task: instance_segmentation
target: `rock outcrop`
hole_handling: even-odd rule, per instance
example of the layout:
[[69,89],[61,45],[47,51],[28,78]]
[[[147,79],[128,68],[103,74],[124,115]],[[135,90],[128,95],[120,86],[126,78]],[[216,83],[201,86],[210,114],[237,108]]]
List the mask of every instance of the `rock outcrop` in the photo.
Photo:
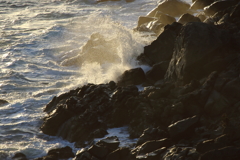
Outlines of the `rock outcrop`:
[[[176,22],[166,25],[156,40],[144,48],[144,52],[137,58],[140,64],[147,64],[153,68],[145,74],[141,68],[132,69],[124,72],[116,83],[112,81],[106,84],[88,84],[70,91],[54,98],[43,110],[49,114],[44,118],[41,130],[48,135],[59,136],[71,142],[75,142],[75,147],[88,147],[79,151],[76,156],[76,160],[126,160],[145,159],[149,160],[164,159],[202,160],[213,159],[240,159],[240,125],[239,121],[240,113],[240,80],[239,76],[240,66],[240,4],[235,1],[213,2],[213,0],[197,0],[198,6],[191,9],[202,8],[207,5],[209,6],[201,14],[207,18],[202,22],[187,22],[183,24]],[[107,128],[123,126],[127,125],[131,138],[139,138],[134,148],[119,147],[120,142],[117,137],[110,137],[91,145],[92,139],[107,136]],[[189,7],[188,5],[180,4],[185,6],[184,11],[169,14],[174,16],[186,13]],[[176,1],[167,0],[156,7],[163,12],[161,6]],[[139,91],[136,85],[146,83],[144,90]],[[158,13],[154,11],[152,14]]]

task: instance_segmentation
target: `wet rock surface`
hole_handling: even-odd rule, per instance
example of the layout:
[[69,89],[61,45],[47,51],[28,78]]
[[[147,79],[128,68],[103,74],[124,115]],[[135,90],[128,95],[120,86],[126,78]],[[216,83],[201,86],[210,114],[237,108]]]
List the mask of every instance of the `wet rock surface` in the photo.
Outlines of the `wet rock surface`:
[[[40,129],[46,134],[61,137],[71,142],[75,142],[75,146],[80,148],[87,147],[76,154],[76,160],[124,160],[145,159],[149,160],[166,159],[200,160],[215,159],[240,159],[240,130],[239,126],[240,108],[240,81],[239,77],[240,63],[240,17],[240,5],[235,1],[224,1],[225,5],[221,4],[214,7],[207,7],[202,14],[207,18],[204,22],[188,22],[183,25],[177,22],[165,26],[163,31],[153,43],[144,48],[144,52],[138,56],[139,63],[152,66],[152,69],[145,74],[141,68],[129,70],[122,74],[118,82],[111,82],[104,84],[89,84],[85,85],[53,98],[46,106],[44,110],[48,115],[43,119],[43,123]],[[94,138],[104,137],[107,133],[107,128],[127,126],[131,138],[139,138],[134,147],[120,147],[121,141],[116,137],[110,137],[93,144],[91,143]],[[194,3],[201,3],[201,8],[206,5],[213,6],[219,2],[198,0]],[[149,84],[140,92],[135,85],[146,83]],[[57,154],[47,155],[53,159]],[[207,10],[212,13],[210,17],[206,14]]]

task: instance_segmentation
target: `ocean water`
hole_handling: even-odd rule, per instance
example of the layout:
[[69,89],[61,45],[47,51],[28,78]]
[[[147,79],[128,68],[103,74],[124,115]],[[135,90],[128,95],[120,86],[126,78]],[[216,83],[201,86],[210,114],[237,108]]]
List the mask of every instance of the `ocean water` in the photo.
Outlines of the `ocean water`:
[[[143,51],[143,47],[151,42],[155,38],[146,36],[133,32],[133,28],[137,25],[138,16],[144,16],[157,5],[157,0],[136,0],[132,3],[128,3],[123,0],[116,2],[110,2],[98,3],[94,0],[6,0],[0,0],[0,99],[7,100],[8,104],[0,105],[0,160],[10,159],[17,152],[21,152],[27,155],[28,159],[32,159],[46,155],[47,151],[52,148],[63,147],[67,145],[73,148],[75,153],[78,149],[74,149],[74,144],[65,141],[58,137],[54,137],[43,134],[39,129],[42,123],[42,118],[47,115],[43,111],[44,106],[55,96],[69,90],[83,85],[89,83],[104,83],[115,80],[124,70],[139,66],[134,58]],[[126,129],[125,127],[109,131],[118,135],[126,134]]]

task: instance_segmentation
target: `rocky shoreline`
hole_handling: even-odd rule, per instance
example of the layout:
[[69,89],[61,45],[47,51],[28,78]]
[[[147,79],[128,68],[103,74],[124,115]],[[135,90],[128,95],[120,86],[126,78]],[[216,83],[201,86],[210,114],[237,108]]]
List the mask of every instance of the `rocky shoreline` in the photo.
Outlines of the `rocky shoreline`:
[[[235,0],[224,1],[204,0],[196,0],[187,8],[175,9],[173,15],[180,15],[175,12],[180,10],[182,15],[178,22],[161,23],[161,17],[170,18],[172,13],[165,14],[162,6],[176,2],[178,0],[166,0],[158,5],[151,13],[161,13],[159,19],[150,19],[153,14],[139,19],[137,31],[151,31],[158,35],[157,39],[144,48],[144,52],[136,58],[140,64],[145,64],[153,67],[146,73],[140,68],[135,68],[124,72],[119,78],[117,82],[112,81],[106,84],[88,84],[70,91],[52,99],[46,106],[44,110],[47,114],[41,127],[42,132],[49,135],[62,137],[70,142],[75,142],[75,146],[80,148],[91,147],[80,150],[75,156],[69,147],[50,150],[46,156],[35,160],[53,160],[73,158],[77,160],[133,160],[137,159],[156,160],[211,160],[215,159],[222,160],[240,160],[240,80],[239,76],[240,70],[240,3]],[[101,138],[107,135],[107,128],[128,126],[130,138],[139,138],[134,148],[119,147],[120,142],[118,137],[109,137],[99,141],[95,144],[91,144],[94,138]],[[25,155],[18,153],[12,158],[16,160],[27,160]],[[205,9],[196,16],[192,15],[196,9]],[[145,90],[139,91],[136,85],[143,85]]]

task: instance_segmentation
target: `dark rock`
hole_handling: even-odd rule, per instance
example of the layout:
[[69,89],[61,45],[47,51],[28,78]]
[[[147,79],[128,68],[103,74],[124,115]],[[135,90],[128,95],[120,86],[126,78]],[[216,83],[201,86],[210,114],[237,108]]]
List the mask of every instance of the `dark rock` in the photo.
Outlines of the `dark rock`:
[[141,159],[148,160],[157,160],[161,159],[161,155],[166,149],[166,147],[162,147],[162,148],[156,150],[152,152],[142,155],[137,155],[136,158],[137,160]]
[[230,107],[230,102],[222,95],[218,92],[214,90],[213,90],[210,95],[206,104],[204,108],[204,111],[208,114],[212,116],[215,116],[220,114],[224,112],[226,109]]
[[107,154],[111,153],[110,152],[106,147],[97,145],[92,145],[88,150],[89,153],[94,156],[98,158],[102,159],[107,156]]
[[85,149],[81,149],[81,150],[77,152],[76,156],[76,160],[90,160],[92,156],[87,150],[88,149],[83,148]]
[[114,136],[110,137],[108,137],[99,141],[96,143],[98,146],[102,146],[106,148],[110,151],[112,151],[116,150],[119,146],[120,143],[118,137]]
[[230,14],[230,16],[232,19],[237,18],[239,18],[240,16],[240,4],[238,3],[234,8]]
[[212,159],[225,160],[227,159],[232,160],[236,160],[240,158],[240,148],[235,147],[231,146],[227,146],[227,147],[220,149],[216,150],[212,150],[208,152],[207,152],[200,157],[199,160],[214,160]]
[[139,138],[137,142],[137,146],[142,144],[146,142],[146,141],[157,140],[161,139],[166,138],[168,137],[167,133],[159,128],[148,128],[146,129],[145,129],[143,133]]
[[98,129],[97,129],[93,132],[91,133],[91,137],[97,138],[101,138],[108,134],[109,133],[105,130],[107,129],[100,128]]
[[119,0],[96,0],[96,3],[99,3],[109,1],[121,1]]
[[[176,40],[176,44],[174,49],[174,53],[169,65],[169,67],[165,76],[165,79],[170,80],[177,80],[178,82],[189,83],[193,79],[198,79],[202,77],[207,75],[213,71],[212,68],[208,68],[208,70],[204,70],[203,66],[208,64],[212,62],[214,56],[221,56],[220,47],[222,51],[224,47],[227,48],[227,42],[226,41],[228,36],[225,33],[211,25],[206,24],[198,22],[190,22],[183,26],[180,34]],[[221,37],[225,37],[224,39]]]
[[56,156],[60,159],[66,159],[73,158],[75,157],[74,153],[73,153],[71,148],[68,146],[65,147],[56,149],[53,149],[49,150],[47,155],[52,155]]
[[159,4],[157,9],[162,12],[166,14],[168,14],[174,17],[177,16],[182,15],[180,14],[186,13],[186,12],[190,7],[191,6],[187,3],[179,0],[167,0],[163,1],[163,2]]
[[191,9],[195,10],[202,9],[207,6],[213,3],[215,1],[213,0],[197,0],[193,3],[192,4],[190,8]]
[[191,130],[192,126],[193,128],[195,124],[196,125],[199,119],[199,117],[197,116],[193,116],[193,117],[181,120],[175,123],[170,125],[169,127],[168,125],[168,130],[171,137],[172,138],[176,140],[183,139],[181,138],[187,137],[192,135]]
[[143,70],[141,69],[143,68],[134,68],[136,69],[131,69],[126,71],[119,77],[119,81],[117,83],[118,86],[124,86],[133,85],[137,85],[142,84],[145,80],[145,74]]
[[120,148],[114,151],[109,154],[108,155],[106,158],[106,160],[128,160],[130,156],[130,149],[128,148]]
[[156,40],[151,43],[151,45],[144,47],[144,53],[143,53],[139,56],[138,57],[139,62],[143,64],[147,64],[151,66],[157,63],[164,61],[169,61],[172,57],[175,40],[182,25],[178,23],[173,23],[173,24],[165,26],[165,27],[164,31],[160,34]]
[[5,104],[10,103],[8,101],[1,99],[0,100],[0,106]]
[[134,2],[136,0],[124,0],[129,3],[130,2]]
[[54,136],[55,135],[56,135],[60,126],[66,121],[74,115],[74,114],[66,109],[66,106],[59,106],[55,112],[51,115],[46,118],[43,124],[40,129],[44,132],[43,133]]
[[236,78],[232,80],[226,83],[227,84],[223,87],[222,92],[225,96],[231,99],[232,102],[233,100],[234,99],[239,99],[240,97],[240,89],[239,91],[240,83],[240,78]]
[[216,148],[216,146],[213,139],[211,140],[206,140],[201,142],[197,144],[196,149],[199,153],[203,153],[207,152]]
[[186,13],[182,15],[178,20],[179,23],[184,24],[188,23],[189,22],[201,22],[201,20],[199,18],[192,15],[188,13]]
[[14,160],[28,160],[25,154],[24,154],[20,152],[18,153],[17,153],[11,158]]
[[213,15],[218,12],[226,9],[229,7],[233,6],[237,4],[237,1],[231,0],[227,1],[217,1],[208,6],[207,5],[204,9],[205,14],[208,15]]
[[49,155],[45,156],[41,158],[33,159],[36,160],[58,160],[57,156],[55,155]]
[[164,61],[153,65],[152,69],[149,70],[146,74],[146,76],[147,78],[152,80],[155,81],[162,79],[163,79],[168,67],[169,63],[169,61]]
[[151,17],[140,16],[138,19],[138,25],[137,26],[139,27],[144,24],[146,24],[152,21],[157,20],[155,18]]
[[199,156],[200,156],[198,152],[196,152],[196,149],[192,147],[182,147],[175,146],[168,148],[162,155],[160,159],[177,159],[182,160],[180,159],[189,160],[198,160]]
[[155,15],[161,23],[165,24],[165,25],[174,23],[176,20],[175,18],[166,14],[159,12]]
[[148,141],[143,144],[142,145],[138,147],[138,155],[141,155],[152,152],[163,147],[166,147],[167,148],[171,146],[172,144],[172,143],[169,139],[165,138],[166,139],[156,140]]
[[202,21],[200,22],[204,22],[207,17],[206,16],[204,13],[199,13],[199,15],[198,13],[196,17],[197,17]]

